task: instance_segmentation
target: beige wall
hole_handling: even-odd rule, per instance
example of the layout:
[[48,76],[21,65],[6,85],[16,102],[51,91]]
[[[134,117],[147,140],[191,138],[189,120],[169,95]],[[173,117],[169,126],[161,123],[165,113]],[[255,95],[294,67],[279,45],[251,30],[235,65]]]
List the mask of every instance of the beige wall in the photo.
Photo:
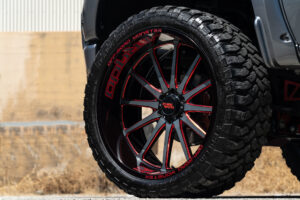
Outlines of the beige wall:
[[80,39],[80,33],[0,33],[0,121],[21,121],[44,120],[58,120],[60,119],[81,121],[83,108],[82,104],[84,89],[86,78],[83,56]]
[[[0,127],[0,195],[7,194],[11,195],[20,194],[87,193],[96,193],[119,192],[116,188],[106,179],[91,156],[91,152],[87,144],[82,122],[83,100],[83,95],[86,78],[83,56],[81,48],[80,33],[0,33],[0,122],[20,121],[18,122],[68,120],[75,121],[75,125],[47,125],[43,124],[26,127],[22,125],[15,127]],[[283,160],[279,148],[264,148],[261,158],[257,160],[254,168],[243,181],[237,184],[235,188],[225,193],[229,195],[242,194],[259,194],[300,193],[300,184],[290,173]]]

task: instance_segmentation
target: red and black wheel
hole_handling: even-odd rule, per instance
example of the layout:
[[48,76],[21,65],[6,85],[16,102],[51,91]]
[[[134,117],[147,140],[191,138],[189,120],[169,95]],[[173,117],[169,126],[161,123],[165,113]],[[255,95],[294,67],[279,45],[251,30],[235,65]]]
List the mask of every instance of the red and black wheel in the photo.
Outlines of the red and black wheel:
[[217,194],[233,186],[234,182],[240,180],[253,165],[254,160],[259,154],[265,132],[269,127],[269,88],[267,78],[267,72],[261,63],[256,49],[245,35],[226,21],[209,14],[187,8],[167,6],[144,11],[120,25],[103,44],[98,54],[86,87],[85,108],[84,114],[88,139],[95,158],[107,177],[128,193],[143,197],[163,197],[191,195],[201,196]]
[[[175,174],[180,169],[188,164],[201,150],[206,135],[209,129],[210,121],[213,111],[213,102],[216,97],[212,89],[212,81],[208,66],[201,54],[193,45],[193,44],[174,30],[169,30],[166,28],[159,28],[156,33],[148,34],[144,35],[140,40],[148,41],[148,45],[145,44],[141,55],[137,56],[136,62],[133,58],[134,65],[129,70],[125,79],[120,100],[121,104],[121,116],[123,135],[129,145],[128,146],[132,152],[134,157],[134,163],[127,163],[128,159],[127,154],[121,157],[123,163],[135,170],[141,175],[149,179],[156,179]],[[177,155],[172,157],[172,153],[180,154],[180,151],[173,146],[174,141],[178,141],[182,149],[183,158]],[[115,140],[108,139],[110,142]],[[201,127],[200,123],[204,123]]]

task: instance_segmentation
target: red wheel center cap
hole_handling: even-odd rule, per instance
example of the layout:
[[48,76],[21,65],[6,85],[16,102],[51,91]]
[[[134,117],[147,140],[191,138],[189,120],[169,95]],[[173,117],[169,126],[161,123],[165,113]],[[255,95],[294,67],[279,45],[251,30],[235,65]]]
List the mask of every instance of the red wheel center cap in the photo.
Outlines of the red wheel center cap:
[[171,94],[166,96],[162,99],[161,106],[161,113],[165,116],[169,117],[170,116],[177,115],[179,111],[180,107],[180,100],[178,96],[174,94]]
[[175,108],[173,104],[171,103],[162,103],[163,108],[165,109],[169,109],[174,110]]

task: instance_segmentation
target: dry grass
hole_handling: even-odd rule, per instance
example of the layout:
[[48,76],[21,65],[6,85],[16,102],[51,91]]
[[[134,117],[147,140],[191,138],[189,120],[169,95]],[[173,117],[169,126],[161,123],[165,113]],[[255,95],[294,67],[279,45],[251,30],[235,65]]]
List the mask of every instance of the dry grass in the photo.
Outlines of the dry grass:
[[12,133],[8,134],[1,134],[0,139],[2,147],[0,153],[0,162],[3,163],[0,167],[0,195],[36,194],[59,194],[98,193],[107,194],[120,192],[113,184],[109,182],[99,168],[93,158],[90,150],[87,144],[83,127],[79,126],[70,126],[64,134],[55,128],[40,134],[33,133],[32,127],[17,134]]
[[[83,127],[70,127],[65,134],[54,130],[44,134],[34,135],[29,128],[27,132],[17,135],[13,134],[0,137],[2,147],[0,153],[0,162],[5,164],[0,166],[0,195],[39,194],[76,194],[80,193],[87,194],[103,194],[120,193],[121,191],[109,181],[105,177],[94,160],[86,141],[86,137],[84,133]],[[291,194],[300,193],[300,185],[298,181],[290,172],[283,159],[279,148],[269,147],[265,147],[260,158],[256,161],[255,166],[246,176],[241,182],[237,183],[234,188],[224,193],[224,195],[244,195],[267,194]],[[35,155],[23,144],[30,145]]]
[[236,184],[234,188],[224,193],[226,195],[242,195],[249,194],[247,195],[264,194],[300,194],[300,183],[295,176],[292,175],[289,168],[286,165],[285,161],[282,156],[280,148],[272,147],[264,147],[261,156],[256,160],[254,168],[250,171],[242,181]]
[[94,194],[99,193],[103,194],[114,193],[118,192],[114,185],[109,182],[106,178],[103,173],[101,173],[96,165],[89,162],[83,163],[81,162],[79,163],[75,161],[70,163],[66,166],[64,170],[56,169],[61,167],[60,165],[56,168],[45,168],[27,175],[18,183],[16,185],[5,187],[1,189],[4,194],[70,194],[76,194],[83,193]]

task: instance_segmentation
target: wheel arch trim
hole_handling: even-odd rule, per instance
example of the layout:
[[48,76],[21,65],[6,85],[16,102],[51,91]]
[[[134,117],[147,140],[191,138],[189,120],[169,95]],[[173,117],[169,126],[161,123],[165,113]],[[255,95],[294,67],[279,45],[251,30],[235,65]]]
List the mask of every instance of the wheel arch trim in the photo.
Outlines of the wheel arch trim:
[[101,0],[86,0],[84,1],[83,10],[81,16],[81,24],[83,37],[83,41],[88,43],[94,40],[98,39],[97,32],[96,33],[97,27],[97,20],[98,10],[100,3]]
[[[269,67],[283,67],[300,68],[300,64],[298,58],[295,48],[295,44],[289,31],[282,12],[280,4],[278,0],[252,0],[252,2],[255,14],[255,20],[254,24],[262,55],[265,62]],[[284,35],[289,39],[284,41],[280,36]]]

